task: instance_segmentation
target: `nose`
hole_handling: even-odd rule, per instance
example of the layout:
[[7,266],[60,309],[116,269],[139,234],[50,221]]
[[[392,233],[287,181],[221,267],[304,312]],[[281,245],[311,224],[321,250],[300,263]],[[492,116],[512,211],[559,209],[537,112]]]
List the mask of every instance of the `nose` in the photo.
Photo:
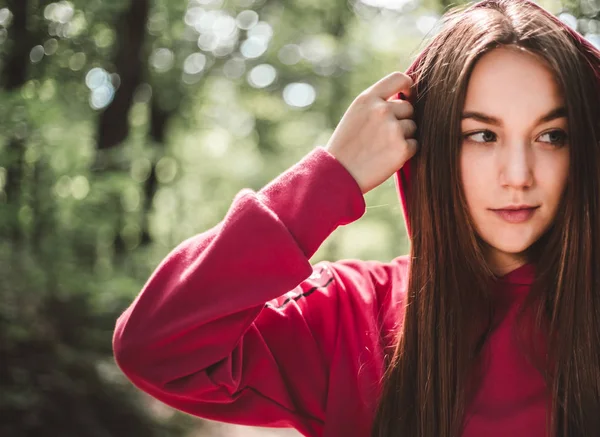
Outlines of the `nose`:
[[508,187],[520,189],[526,189],[531,187],[533,183],[533,158],[531,154],[531,150],[525,142],[514,142],[505,146],[501,154],[500,176],[502,185]]

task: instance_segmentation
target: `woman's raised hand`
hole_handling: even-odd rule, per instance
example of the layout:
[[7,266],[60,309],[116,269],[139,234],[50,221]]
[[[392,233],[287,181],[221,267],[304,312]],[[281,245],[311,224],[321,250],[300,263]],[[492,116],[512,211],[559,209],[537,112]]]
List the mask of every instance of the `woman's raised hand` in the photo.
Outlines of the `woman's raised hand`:
[[325,147],[349,172],[356,180],[364,194],[382,183],[403,166],[416,152],[417,144],[415,139],[416,125],[412,119],[413,113],[413,106],[406,100],[389,100],[400,92],[409,96],[413,82],[409,76],[400,72],[393,72],[363,91],[352,103],[337,126]]

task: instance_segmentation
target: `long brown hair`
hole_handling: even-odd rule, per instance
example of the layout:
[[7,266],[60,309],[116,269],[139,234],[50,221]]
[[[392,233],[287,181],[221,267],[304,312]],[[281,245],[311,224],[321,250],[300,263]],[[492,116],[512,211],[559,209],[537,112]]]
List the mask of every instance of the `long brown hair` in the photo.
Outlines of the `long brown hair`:
[[549,400],[548,435],[566,437],[600,435],[600,88],[596,74],[600,69],[597,53],[584,55],[581,42],[568,33],[564,27],[534,5],[520,0],[491,0],[451,11],[443,17],[442,25],[419,58],[415,74],[415,120],[418,127],[419,152],[411,162],[411,186],[408,215],[412,230],[410,275],[401,328],[390,352],[371,437],[459,437],[464,427],[465,410],[478,383],[482,347],[493,328],[494,312],[491,290],[496,279],[486,264],[481,245],[468,212],[460,181],[459,158],[461,140],[460,119],[470,74],[474,65],[483,54],[501,46],[518,46],[538,56],[553,72],[565,98],[569,126],[570,172],[561,207],[552,227],[534,246],[531,256],[536,265],[536,278],[525,305],[535,317],[535,328],[546,340],[546,352],[532,355],[547,383]]

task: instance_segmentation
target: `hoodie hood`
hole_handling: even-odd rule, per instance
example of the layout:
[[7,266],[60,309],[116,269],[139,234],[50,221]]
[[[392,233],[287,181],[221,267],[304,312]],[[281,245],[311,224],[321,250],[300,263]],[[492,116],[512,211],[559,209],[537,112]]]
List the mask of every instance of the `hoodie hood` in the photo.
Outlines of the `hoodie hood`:
[[[599,82],[600,82],[600,51],[582,36],[551,13],[530,0],[521,0],[540,10],[547,16],[564,28],[573,39],[577,47],[583,54],[591,67],[594,71]],[[408,207],[412,177],[411,167],[413,158],[405,163],[403,167],[395,174],[396,185],[402,206],[407,231],[409,238],[411,235],[411,226],[408,214]],[[416,58],[405,72],[408,75],[416,82],[417,79],[416,72],[418,66],[429,50],[429,44]],[[470,7],[475,7],[482,6],[494,2],[494,0],[484,0]],[[410,99],[414,104],[415,95],[413,94]],[[400,92],[395,98],[401,99]]]

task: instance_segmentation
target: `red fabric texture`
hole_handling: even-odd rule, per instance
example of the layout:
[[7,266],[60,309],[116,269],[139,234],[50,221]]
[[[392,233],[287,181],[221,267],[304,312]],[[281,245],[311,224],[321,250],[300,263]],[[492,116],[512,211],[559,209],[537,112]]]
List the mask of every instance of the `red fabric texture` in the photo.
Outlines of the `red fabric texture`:
[[[138,388],[173,407],[193,415],[219,421],[255,426],[294,427],[306,436],[369,436],[383,371],[383,360],[400,322],[408,278],[409,258],[403,255],[389,262],[349,260],[311,264],[309,259],[336,228],[359,219],[365,212],[365,202],[359,187],[348,171],[326,150],[319,146],[257,193],[246,188],[237,195],[224,219],[216,226],[181,243],[157,267],[137,297],[117,320],[113,340],[115,359],[122,371]],[[533,266],[527,264],[503,277],[498,290],[507,300],[504,316],[486,344],[489,359],[478,393],[468,411],[464,437],[484,436],[545,436],[546,390],[541,375],[526,361],[511,334],[518,302],[526,295],[534,276]],[[409,194],[410,161],[396,176],[403,206]],[[599,52],[573,32],[597,68]]]
[[[408,256],[400,256],[390,262],[347,260],[310,264],[309,257],[337,226],[358,219],[366,211],[362,193],[349,172],[323,148],[316,149],[258,193],[246,189],[238,194],[224,220],[215,227],[182,243],[160,264],[134,302],[118,319],[114,336],[114,351],[118,365],[136,386],[165,403],[190,414],[221,421],[255,426],[294,427],[306,436],[369,436],[380,381],[383,375],[383,355],[399,323],[408,277]],[[509,312],[488,342],[494,360],[484,379],[465,436],[536,435],[531,429],[543,429],[543,381],[515,350],[507,333],[514,314]],[[519,269],[506,276],[505,292],[518,297],[527,289],[531,272]]]

